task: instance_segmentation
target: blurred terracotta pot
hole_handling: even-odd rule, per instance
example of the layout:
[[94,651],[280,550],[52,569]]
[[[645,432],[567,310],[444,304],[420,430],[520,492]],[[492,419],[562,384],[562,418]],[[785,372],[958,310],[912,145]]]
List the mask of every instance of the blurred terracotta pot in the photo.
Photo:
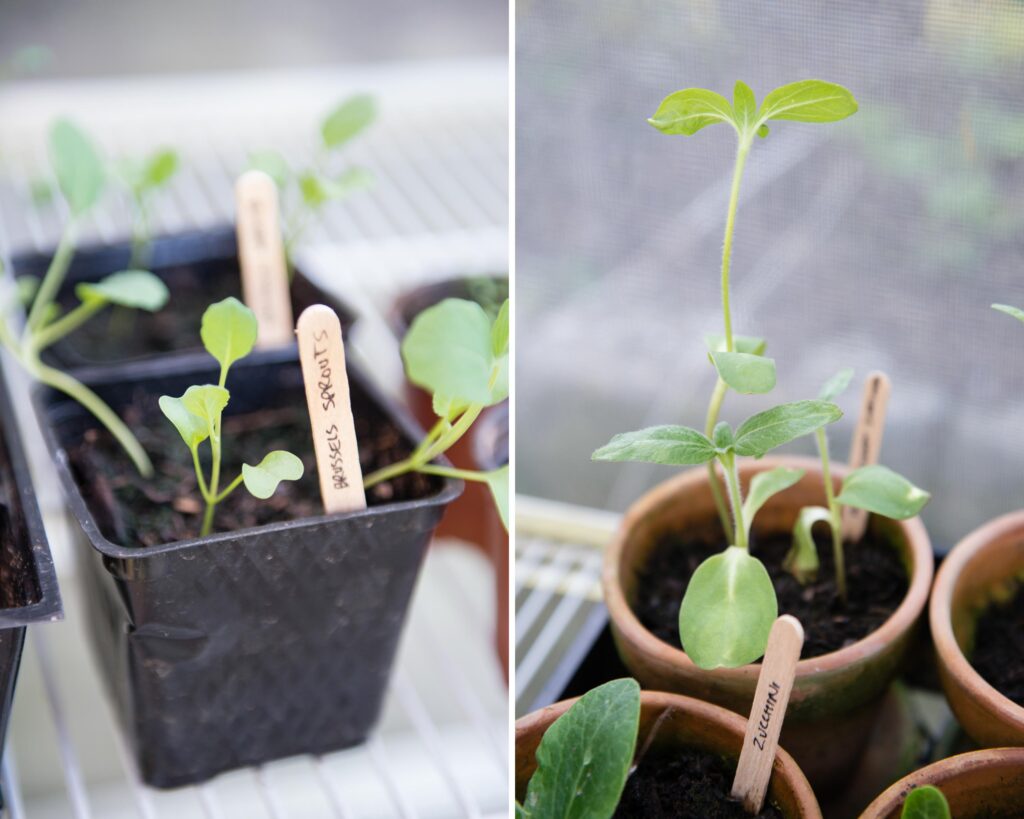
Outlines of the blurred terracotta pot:
[[[725,709],[687,697],[662,692],[642,691],[641,696],[641,715],[637,748],[645,746],[649,732],[656,726],[658,734],[650,746],[657,749],[693,748],[736,760],[742,747],[746,723],[745,719]],[[822,814],[810,785],[794,759],[780,747],[775,760],[766,800],[777,805],[787,819],[821,819]],[[535,752],[544,734],[551,724],[569,708],[576,700],[565,700],[542,709],[517,720],[515,727],[515,777],[516,799],[522,801],[525,797],[527,785],[536,768]]]
[[942,791],[948,801],[953,819],[970,819],[977,816],[1015,817],[1024,814],[1024,748],[996,748],[966,753],[942,760],[913,773],[894,784],[873,801],[861,815],[860,819],[899,819],[906,796],[913,788],[924,785],[934,785]]
[[978,617],[993,600],[1010,594],[1017,586],[1024,571],[1024,511],[1018,511],[998,518],[973,531],[957,545],[944,560],[937,577],[929,608],[930,623],[939,664],[939,675],[947,698],[959,722],[975,742],[984,747],[1024,745],[1024,709],[996,690],[972,667],[967,658],[972,646]]
[[[819,794],[825,794],[847,779],[864,750],[886,692],[897,673],[924,611],[932,578],[934,562],[928,534],[918,518],[901,522],[875,518],[873,523],[896,547],[909,576],[909,591],[897,609],[881,627],[854,644],[827,655],[800,660],[782,740]],[[637,592],[637,574],[663,533],[705,526],[717,516],[705,468],[690,470],[652,489],[628,510],[617,534],[604,555],[603,586],[614,638],[623,661],[645,689],[672,691],[712,702],[741,714],[748,714],[761,665],[709,671],[698,668],[682,650],[663,642],[642,625],[630,606]],[[797,484],[769,500],[758,514],[754,527],[759,534],[790,533],[801,507],[825,504],[823,483],[818,460],[809,458],[767,457],[740,465],[741,482],[746,487],[755,474],[780,466],[799,467],[807,473]],[[837,489],[847,468],[837,464],[832,470]]]

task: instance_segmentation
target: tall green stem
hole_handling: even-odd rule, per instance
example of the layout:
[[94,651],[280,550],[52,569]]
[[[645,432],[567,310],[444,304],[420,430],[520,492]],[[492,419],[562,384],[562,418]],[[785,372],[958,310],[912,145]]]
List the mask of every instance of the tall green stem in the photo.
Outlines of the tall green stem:
[[844,549],[842,538],[842,529],[841,508],[835,497],[833,483],[830,468],[829,444],[824,429],[817,429],[816,434],[816,440],[822,463],[822,468],[827,505],[829,511],[836,584],[841,600],[845,603],[847,599],[847,589],[845,571]]
[[49,306],[55,299],[65,278],[73,256],[77,237],[77,224],[72,218],[66,225],[55,253],[34,298],[27,320],[23,338],[25,340],[42,326]]
[[91,299],[82,303],[57,320],[41,328],[30,336],[29,343],[34,352],[40,352],[78,328],[106,306],[109,302],[99,299]]
[[219,423],[214,435],[210,438],[212,456],[211,476],[208,487],[209,494],[206,499],[207,503],[200,533],[201,538],[211,534],[214,512],[219,501],[218,493],[220,474],[221,449],[220,430]]
[[723,246],[721,273],[721,295],[726,346],[727,352],[734,352],[734,347],[730,303],[730,270],[733,238],[740,185],[748,153],[751,145],[750,138],[741,134],[739,140],[729,201]]
[[731,541],[733,545],[737,546],[745,550],[749,549],[747,533],[742,506],[743,501],[735,454],[730,452],[719,456],[726,475],[730,504],[733,510],[735,539]]
[[[715,461],[711,460],[707,465],[709,483],[717,511],[728,543],[733,543],[733,529],[725,494],[718,472]],[[705,435],[711,438],[718,421],[722,403],[728,388],[725,382],[719,377],[712,395],[706,416]]]

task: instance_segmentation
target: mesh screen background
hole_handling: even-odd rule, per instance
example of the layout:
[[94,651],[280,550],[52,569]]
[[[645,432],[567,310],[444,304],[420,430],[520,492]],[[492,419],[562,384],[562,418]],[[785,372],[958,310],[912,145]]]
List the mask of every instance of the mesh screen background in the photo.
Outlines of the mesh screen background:
[[[734,80],[745,79],[759,97],[782,83],[813,77],[845,84],[859,99],[860,113],[838,124],[773,123],[771,135],[753,146],[743,184],[733,255],[733,315],[736,332],[767,337],[780,382],[769,398],[729,394],[722,417],[734,423],[769,404],[815,396],[822,382],[843,365],[857,368],[856,386],[838,401],[849,415],[830,429],[833,453],[847,453],[863,377],[872,368],[888,371],[894,384],[881,460],[934,493],[924,518],[937,548],[944,551],[983,520],[1020,506],[1024,484],[1024,326],[988,308],[991,302],[1024,303],[1024,2],[779,3],[523,0],[517,10],[517,492],[619,510],[674,470],[646,464],[591,464],[589,453],[615,433],[661,422],[701,426],[714,378],[703,347],[702,334],[721,330],[717,273],[736,136],[723,124],[688,137],[662,135],[644,122],[668,92],[691,86],[712,88],[731,99]],[[814,442],[808,438],[783,450],[811,454]]]

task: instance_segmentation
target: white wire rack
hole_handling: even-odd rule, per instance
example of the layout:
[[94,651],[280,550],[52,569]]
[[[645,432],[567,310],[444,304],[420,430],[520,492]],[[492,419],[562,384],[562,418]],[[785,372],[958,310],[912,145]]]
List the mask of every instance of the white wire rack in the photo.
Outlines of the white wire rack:
[[[344,95],[361,90],[376,95],[381,115],[371,131],[344,159],[368,167],[377,179],[373,188],[327,209],[307,233],[297,261],[322,287],[341,296],[362,315],[350,346],[388,390],[398,388],[401,366],[382,316],[394,295],[409,284],[444,276],[507,271],[507,132],[506,59],[377,67],[363,72],[309,71],[210,77],[56,83],[7,88],[0,97],[0,254],[53,250],[64,217],[59,205],[33,207],[30,194],[35,180],[48,178],[44,133],[54,115],[68,115],[87,128],[109,156],[132,156],[165,144],[178,148],[185,164],[169,190],[155,202],[155,233],[219,226],[233,221],[233,181],[255,149],[275,148],[299,166],[313,154],[319,117]],[[191,819],[358,819],[362,817],[487,817],[508,814],[507,692],[494,654],[491,568],[479,553],[455,542],[433,544],[415,595],[380,727],[365,746],[321,757],[300,757],[227,774],[200,786],[161,791],[143,787],[104,693],[82,624],[80,591],[57,482],[25,400],[18,407],[65,601],[66,622],[29,631],[2,774],[9,819]],[[129,235],[129,211],[123,196],[113,190],[84,228],[83,242],[121,241]]]

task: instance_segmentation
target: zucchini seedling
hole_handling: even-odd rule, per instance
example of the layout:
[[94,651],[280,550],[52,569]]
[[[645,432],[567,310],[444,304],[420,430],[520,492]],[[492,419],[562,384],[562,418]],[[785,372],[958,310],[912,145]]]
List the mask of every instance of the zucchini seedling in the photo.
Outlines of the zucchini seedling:
[[924,785],[913,788],[907,795],[904,801],[901,813],[901,819],[952,819],[950,808],[944,794],[937,787],[930,785]]
[[[299,480],[305,471],[302,462],[295,454],[282,450],[271,451],[258,465],[243,464],[240,474],[221,490],[222,432],[222,417],[231,397],[226,384],[230,366],[251,353],[256,341],[258,326],[255,314],[236,298],[230,297],[209,307],[203,314],[200,335],[205,348],[220,364],[219,383],[190,386],[181,397],[163,396],[159,398],[159,408],[177,430],[191,453],[199,490],[206,505],[199,536],[204,537],[211,533],[216,506],[223,501],[242,483],[255,498],[264,499],[271,497],[282,480]],[[200,444],[209,440],[210,458],[210,474],[207,480],[200,458]]]
[[504,526],[508,530],[509,469],[507,465],[485,472],[454,468],[430,463],[450,449],[470,428],[485,408],[502,402],[508,397],[509,301],[505,299],[493,321],[478,303],[462,299],[446,299],[417,315],[402,342],[401,349],[407,375],[411,382],[429,391],[438,421],[409,457],[374,472],[364,479],[364,488],[412,471],[433,475],[486,483],[490,489]]
[[326,167],[337,152],[372,124],[376,117],[376,105],[373,97],[359,93],[344,100],[330,112],[321,124],[319,145],[312,165],[301,169],[294,169],[280,152],[271,150],[257,152],[250,155],[250,167],[266,172],[275,182],[281,194],[281,208],[284,215],[283,237],[285,254],[290,277],[295,273],[292,261],[295,245],[311,222],[327,202],[343,200],[356,191],[369,187],[373,182],[373,177],[368,169],[358,166],[350,166],[338,174],[331,171]]
[[[148,271],[132,269],[116,272],[95,283],[80,283],[74,290],[80,303],[63,314],[56,300],[71,264],[81,223],[100,198],[106,182],[104,165],[87,137],[67,120],[58,120],[49,131],[49,150],[58,187],[67,203],[69,215],[56,251],[43,278],[22,277],[17,280],[17,299],[8,299],[0,313],[0,341],[35,379],[77,400],[103,424],[126,451],[141,474],[148,477],[153,471],[150,459],[132,432],[100,397],[71,376],[42,362],[40,356],[43,351],[72,332],[109,305],[156,312],[168,301],[168,290],[161,280]],[[14,325],[18,302],[30,309],[19,335]]]
[[[794,526],[792,547],[784,560],[784,567],[802,583],[806,584],[816,578],[819,567],[818,551],[811,531],[816,523],[827,522],[830,528],[835,569],[835,580],[838,593],[844,603],[848,600],[842,527],[842,506],[849,506],[897,520],[909,519],[917,515],[930,499],[930,493],[917,487],[904,477],[884,466],[876,464],[865,465],[851,471],[844,480],[839,495],[835,494],[830,465],[829,443],[825,429],[820,427],[815,434],[821,465],[827,507],[806,507],[801,510]],[[853,374],[852,369],[846,368],[837,373],[825,383],[819,394],[820,400],[833,401],[848,387]]]

